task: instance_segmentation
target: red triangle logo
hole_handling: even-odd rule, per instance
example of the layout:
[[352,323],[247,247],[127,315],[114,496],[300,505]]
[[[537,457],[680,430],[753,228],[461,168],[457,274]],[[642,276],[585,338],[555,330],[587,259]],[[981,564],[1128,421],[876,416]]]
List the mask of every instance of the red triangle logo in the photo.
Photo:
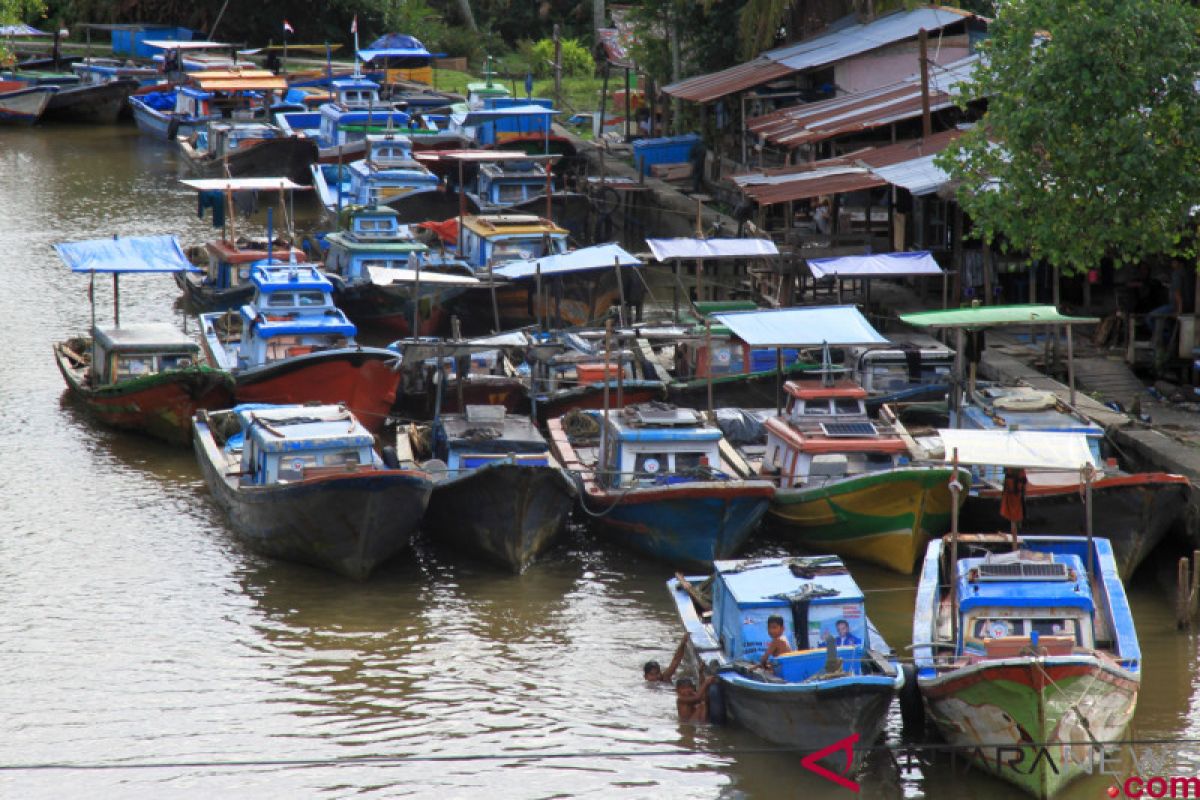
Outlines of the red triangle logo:
[[[855,733],[820,750],[801,758],[801,766],[834,783],[853,792],[858,793],[860,789],[858,783],[844,776],[850,771],[853,760],[853,746],[859,739],[859,734]],[[843,774],[834,773],[817,762],[838,751],[845,751],[846,757],[846,764]]]

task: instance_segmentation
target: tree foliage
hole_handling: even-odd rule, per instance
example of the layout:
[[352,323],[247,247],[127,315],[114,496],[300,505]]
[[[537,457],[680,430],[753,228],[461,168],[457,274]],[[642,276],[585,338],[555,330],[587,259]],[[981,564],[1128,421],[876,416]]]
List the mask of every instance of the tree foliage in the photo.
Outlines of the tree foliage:
[[1180,254],[1190,248],[1191,209],[1200,197],[1200,98],[1195,85],[1200,58],[1200,13],[1180,0],[1012,0],[1002,5],[984,47],[985,57],[964,99],[987,98],[988,108],[983,121],[939,157],[938,163],[959,182],[958,199],[988,241],[1001,237],[1008,247],[1073,272],[1093,268],[1107,255],[1124,264],[1153,254]]
[[[561,39],[561,53],[562,73],[564,77],[580,77],[592,75],[595,69],[595,62],[588,48],[575,39]],[[554,43],[552,39],[543,39],[533,45],[530,52],[531,64],[534,76],[541,78],[553,77]]]

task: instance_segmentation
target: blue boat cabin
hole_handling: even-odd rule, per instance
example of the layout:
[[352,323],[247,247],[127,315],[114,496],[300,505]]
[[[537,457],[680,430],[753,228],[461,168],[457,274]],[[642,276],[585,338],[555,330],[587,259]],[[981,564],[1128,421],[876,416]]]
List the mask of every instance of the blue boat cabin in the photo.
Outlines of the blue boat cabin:
[[628,407],[619,412],[591,412],[604,427],[604,447],[600,457],[598,482],[607,488],[664,485],[721,477],[720,429],[705,422],[699,411],[689,409],[640,405]]
[[459,256],[476,269],[515,260],[530,260],[567,252],[569,232],[550,221],[536,216],[507,214],[503,215],[479,215],[464,218],[462,228],[459,234]]
[[255,267],[251,277],[256,289],[255,302],[243,306],[240,311],[244,333],[237,349],[237,368],[242,369],[317,351],[352,346],[356,328],[334,304],[332,298],[332,284],[314,267],[306,265],[283,267]]
[[839,559],[832,557],[809,559],[768,559],[761,561],[716,561],[712,598],[712,623],[727,658],[733,662],[759,663],[770,640],[766,625],[771,615],[783,618],[785,636],[794,649],[774,659],[774,676],[789,682],[801,681],[825,671],[828,651],[827,639],[832,638],[845,673],[860,674],[865,651],[871,645],[863,593]]
[[412,145],[409,137],[393,134],[367,136],[367,153],[365,159],[353,162],[349,167],[350,197],[345,201],[363,205],[372,206],[418,192],[437,190],[441,180],[423,165],[412,158]]
[[331,87],[335,98],[333,102],[323,104],[320,108],[320,126],[318,140],[321,147],[328,147],[361,141],[373,130],[382,130],[389,126],[403,128],[409,124],[409,115],[380,100],[378,94],[379,84],[361,77],[333,80]]
[[260,485],[283,484],[326,475],[358,471],[363,468],[380,468],[381,462],[374,449],[374,438],[343,406],[276,406],[248,404],[234,408],[242,432],[226,441],[225,449],[235,455],[240,449],[240,468],[243,484]]
[[411,269],[415,267],[413,260],[425,262],[428,246],[412,238],[410,227],[400,224],[397,212],[387,207],[369,207],[354,212],[350,217],[348,230],[336,232],[326,237],[329,249],[325,259],[326,269],[330,272],[342,276],[351,284],[370,281],[370,268]]
[[547,171],[543,166],[531,161],[518,161],[501,164],[493,163],[484,163],[479,166],[474,198],[480,207],[506,207],[542,196],[546,193]]
[[159,373],[189,368],[198,363],[200,349],[197,343],[169,324],[137,324],[106,328],[96,327],[93,331],[91,362],[91,380],[94,387],[116,384]]
[[465,414],[444,415],[434,423],[433,455],[445,461],[452,477],[489,465],[503,463],[530,466],[547,466],[552,464],[548,444],[532,422],[526,417],[507,415],[504,406],[478,405],[467,405]]
[[1076,647],[1090,650],[1096,646],[1093,625],[1095,608],[1083,559],[1074,553],[1023,551],[989,554],[983,557],[958,560],[955,578],[958,601],[958,652],[973,661],[985,658],[1016,657],[1029,652],[1031,647],[1045,648],[1048,655],[1069,655]]

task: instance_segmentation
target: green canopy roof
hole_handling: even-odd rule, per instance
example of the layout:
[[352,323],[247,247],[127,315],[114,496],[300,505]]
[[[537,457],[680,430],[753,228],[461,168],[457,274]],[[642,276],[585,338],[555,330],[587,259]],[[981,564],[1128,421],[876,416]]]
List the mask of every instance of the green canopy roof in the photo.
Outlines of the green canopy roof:
[[1010,325],[1064,325],[1097,323],[1099,318],[1062,315],[1054,305],[1025,305],[985,306],[909,313],[898,316],[902,321],[918,327],[933,328],[980,328]]

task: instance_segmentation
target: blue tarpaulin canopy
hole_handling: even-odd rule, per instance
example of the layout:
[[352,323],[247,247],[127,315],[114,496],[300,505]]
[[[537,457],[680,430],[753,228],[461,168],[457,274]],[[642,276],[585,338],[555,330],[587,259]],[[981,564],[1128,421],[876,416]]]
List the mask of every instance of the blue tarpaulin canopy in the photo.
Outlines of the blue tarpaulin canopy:
[[673,259],[708,259],[750,257],[774,257],[780,253],[772,240],[753,238],[724,238],[708,239],[686,238],[669,238],[667,239],[648,239],[647,243],[656,261],[662,262]]
[[510,262],[494,269],[494,275],[512,279],[530,278],[536,275],[540,264],[542,276],[558,275],[614,267],[640,266],[642,262],[618,245],[609,243],[580,249],[566,253],[536,259]]
[[776,347],[828,345],[841,346],[887,343],[887,339],[874,329],[855,306],[825,306],[722,313],[714,314],[713,318],[730,329],[733,335],[753,347]]
[[74,273],[114,273],[118,274],[143,273],[200,272],[188,260],[175,236],[163,235],[158,236],[131,237],[103,239],[57,244],[55,248],[61,258]]
[[829,276],[853,278],[921,276],[926,275],[943,275],[942,270],[928,251],[874,254],[815,259],[811,259],[807,262],[814,277],[819,279]]
[[465,114],[457,113],[453,115],[454,121],[462,127],[471,127],[502,119],[508,119],[531,116],[552,116],[561,113],[559,110],[546,108],[535,104],[527,104],[518,106],[490,109],[471,110]]
[[414,37],[406,34],[392,33],[378,38],[367,48],[359,51],[359,56],[364,62],[368,62],[378,57],[428,57],[433,56],[420,41]]

